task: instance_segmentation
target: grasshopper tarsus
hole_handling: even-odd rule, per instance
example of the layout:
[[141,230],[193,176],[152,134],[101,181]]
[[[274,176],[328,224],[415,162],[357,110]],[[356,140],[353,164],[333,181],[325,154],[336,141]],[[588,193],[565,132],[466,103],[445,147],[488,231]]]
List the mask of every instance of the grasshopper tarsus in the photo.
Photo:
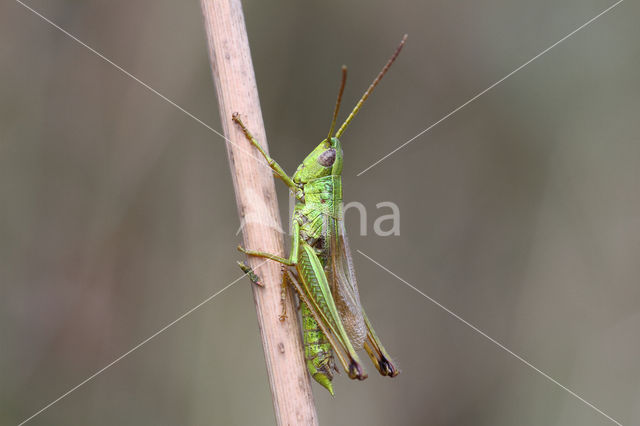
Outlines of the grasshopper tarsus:
[[351,359],[349,366],[349,377],[352,379],[365,380],[368,376],[363,370],[361,365],[355,361]]
[[260,279],[260,277],[256,274],[255,273],[252,268],[243,262],[241,261],[237,261],[237,263],[240,268],[249,278],[252,283],[261,287],[264,287],[264,285]]
[[240,117],[240,115],[238,112],[234,112],[233,114],[232,112],[232,119],[241,129],[249,141],[253,141],[255,139],[254,138],[251,134],[248,129],[243,122]]
[[397,376],[399,374],[399,370],[393,366],[393,365],[390,361],[383,357],[382,358],[379,362],[380,368],[380,374],[384,376],[393,377]]

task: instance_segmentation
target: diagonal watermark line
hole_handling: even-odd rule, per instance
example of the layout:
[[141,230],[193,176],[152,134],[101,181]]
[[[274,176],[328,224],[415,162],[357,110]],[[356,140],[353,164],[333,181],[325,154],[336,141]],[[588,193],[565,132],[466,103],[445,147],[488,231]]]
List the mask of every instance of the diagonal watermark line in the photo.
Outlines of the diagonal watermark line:
[[[205,299],[160,329],[156,332],[139,343],[118,357],[108,364],[91,375],[45,406],[35,413],[18,424],[18,426],[22,426],[54,405],[105,371],[159,335],[201,307],[232,286],[238,282],[247,275],[247,272],[230,283],[220,290]],[[268,261],[264,261],[257,266],[257,268]]]
[[623,426],[622,424],[573,391],[559,382],[555,379],[535,366],[524,358],[517,354],[501,343],[484,332],[480,329],[457,314],[408,282],[360,250],[355,250],[360,254],[379,267],[439,307],[455,318],[475,331],[502,349],[506,352],[532,369],[579,400],[606,418],[619,426]]
[[589,25],[599,18],[607,13],[625,0],[619,0],[571,32],[527,61],[505,76],[477,94],[470,99],[447,114],[420,132],[415,136],[405,142],[363,170],[356,175],[360,176],[412,142],[441,123],[485,94],[527,66]]
[[14,0],[19,4],[52,26],[79,44],[84,47],[109,64],[124,74],[180,111],[214,133],[219,136],[232,145],[236,146],[237,148],[257,161],[263,166],[268,167],[263,160],[238,145],[226,137],[217,130],[158,91],[104,55],[58,25],[31,7],[20,0]]

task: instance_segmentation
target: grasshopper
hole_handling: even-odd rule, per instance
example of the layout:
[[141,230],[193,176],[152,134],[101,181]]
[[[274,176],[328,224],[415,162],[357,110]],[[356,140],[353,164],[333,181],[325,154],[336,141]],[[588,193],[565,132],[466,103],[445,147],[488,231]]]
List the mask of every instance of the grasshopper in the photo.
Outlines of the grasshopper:
[[[246,254],[274,260],[282,264],[284,269],[282,287],[283,295],[289,285],[293,286],[299,296],[306,364],[310,375],[333,395],[332,379],[333,373],[338,371],[335,365],[334,354],[351,379],[364,380],[367,376],[356,351],[364,348],[381,375],[395,377],[399,372],[377,336],[361,305],[354,269],[343,219],[342,177],[343,153],[339,139],[368,97],[398,56],[406,40],[406,34],[393,54],[365,92],[345,121],[333,136],[346,80],[346,67],[342,66],[342,79],[328,136],[307,156],[292,177],[285,173],[281,166],[268,155],[242,122],[238,114],[234,113],[232,119],[242,130],[248,140],[258,149],[273,171],[289,188],[296,198],[292,222],[292,238],[290,255],[287,259],[270,253],[237,248]],[[281,320],[287,316],[283,311]]]

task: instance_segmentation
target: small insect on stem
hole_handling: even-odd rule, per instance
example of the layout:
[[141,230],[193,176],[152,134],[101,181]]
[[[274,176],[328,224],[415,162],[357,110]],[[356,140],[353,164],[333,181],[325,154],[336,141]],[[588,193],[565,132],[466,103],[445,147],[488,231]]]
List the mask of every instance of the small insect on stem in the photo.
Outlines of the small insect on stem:
[[[336,370],[336,358],[351,379],[363,380],[367,377],[357,353],[358,349],[365,351],[381,375],[394,378],[399,372],[374,330],[360,302],[358,287],[343,218],[342,170],[343,162],[343,151],[339,139],[364,103],[398,56],[406,40],[406,34],[393,54],[362,96],[344,122],[333,136],[346,83],[347,68],[343,65],[341,82],[328,136],[303,161],[291,178],[276,161],[268,155],[242,122],[238,114],[233,114],[232,119],[240,128],[251,143],[264,157],[276,176],[287,185],[296,198],[291,227],[292,231],[291,250],[288,258],[265,252],[238,248],[245,254],[273,260],[283,265],[282,298],[287,287],[293,287],[299,297],[305,357],[309,374],[333,395],[332,375]],[[259,281],[250,269],[238,262],[253,282]],[[287,313],[283,311],[280,317],[284,321]]]

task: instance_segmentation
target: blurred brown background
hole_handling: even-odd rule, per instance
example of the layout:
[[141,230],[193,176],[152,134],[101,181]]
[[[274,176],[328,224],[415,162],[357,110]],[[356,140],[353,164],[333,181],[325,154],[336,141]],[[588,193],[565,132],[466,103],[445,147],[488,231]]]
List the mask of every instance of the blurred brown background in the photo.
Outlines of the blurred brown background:
[[[349,0],[345,2],[252,1],[244,7],[271,152],[290,173],[326,133],[343,62],[351,67],[344,105],[350,109],[405,32],[410,35],[405,51],[345,135],[345,200],[363,202],[369,209],[369,236],[352,235],[352,244],[626,425],[640,424],[640,308],[639,73],[640,5],[627,1],[359,178],[357,173],[612,4],[604,0],[443,2]],[[223,140],[12,0],[0,4],[0,331],[0,423],[14,426],[240,275],[235,265],[238,222]],[[611,422],[362,257],[354,253],[364,307],[404,372],[394,381],[372,374],[363,384],[337,377],[335,398],[314,384],[321,424],[420,425],[607,425]],[[28,423],[35,425],[271,425],[274,419],[249,286],[246,278]],[[28,4],[215,128],[220,128],[198,1],[32,1]],[[380,201],[393,201],[401,208],[401,236],[377,238],[371,230]],[[278,184],[283,218],[287,217],[286,190]],[[346,220],[357,229],[356,214]]]

